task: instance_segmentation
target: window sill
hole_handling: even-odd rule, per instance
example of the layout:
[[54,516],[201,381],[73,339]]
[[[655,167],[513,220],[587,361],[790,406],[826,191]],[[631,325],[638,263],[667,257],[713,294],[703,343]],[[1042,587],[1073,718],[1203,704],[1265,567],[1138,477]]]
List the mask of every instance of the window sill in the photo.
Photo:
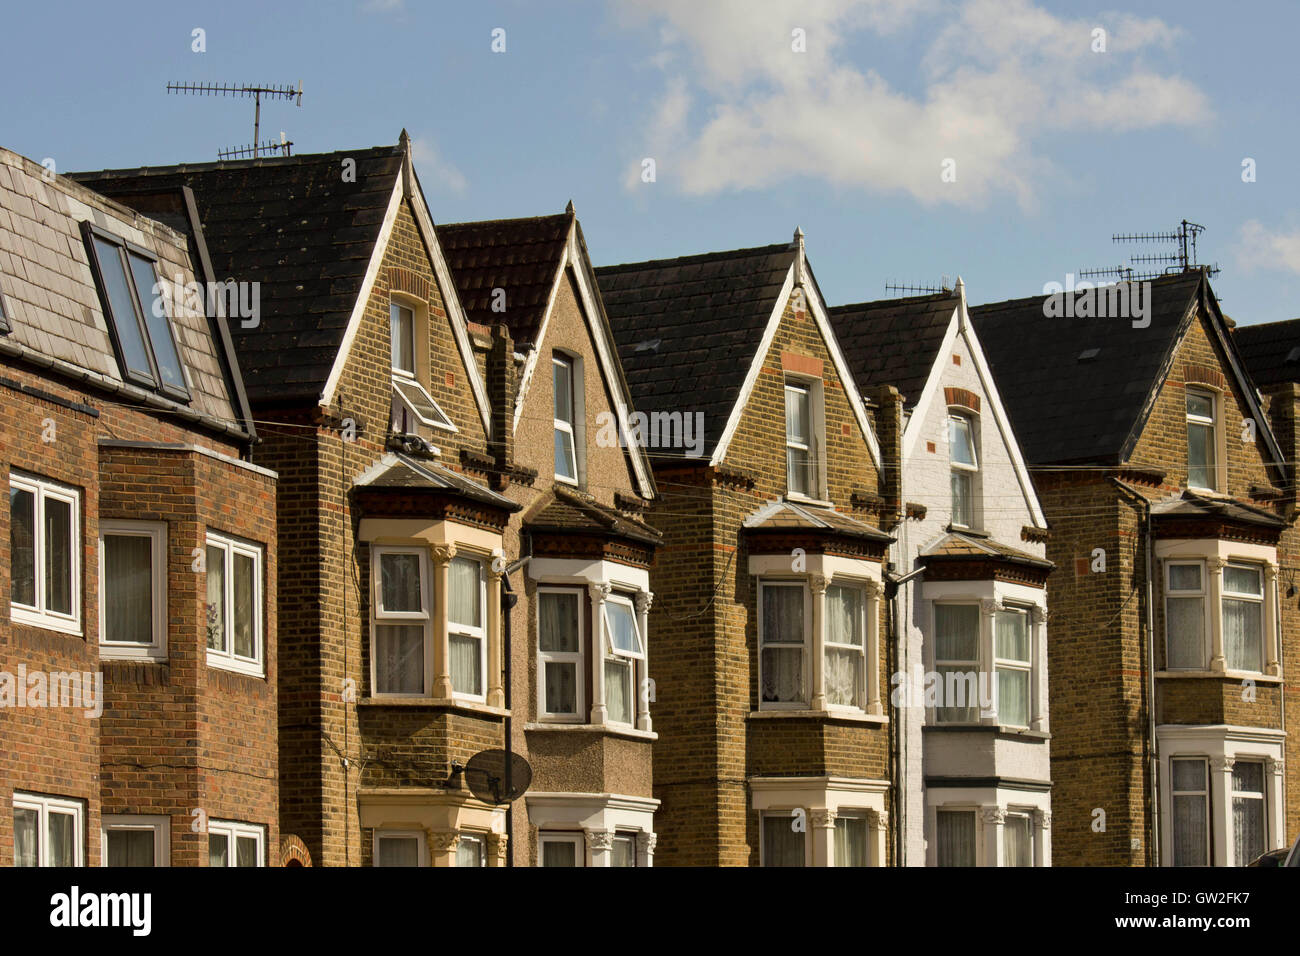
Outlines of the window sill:
[[961,733],[980,732],[989,732],[1001,736],[1012,738],[1040,740],[1051,740],[1051,732],[1007,725],[972,723],[943,723],[941,724],[924,724],[922,730],[926,733],[957,732]]
[[1219,679],[1239,682],[1249,679],[1258,684],[1282,684],[1284,679],[1281,675],[1272,675],[1259,672],[1227,670],[1221,672],[1205,670],[1160,670],[1155,672],[1155,677],[1162,679],[1180,679],[1184,678],[1199,679]]
[[750,720],[761,720],[786,718],[805,719],[817,719],[829,721],[840,721],[873,725],[887,725],[890,719],[884,715],[874,715],[861,712],[797,709],[752,710],[746,717]]
[[39,613],[29,611],[11,605],[11,622],[79,637],[85,636],[79,621],[69,621],[43,615]]
[[803,494],[788,492],[784,495],[784,499],[795,503],[827,508],[834,508],[834,503],[828,500],[810,497]]
[[654,741],[660,736],[656,732],[641,730],[627,725],[603,724],[589,724],[558,722],[527,722],[524,727],[525,732],[550,732],[571,733],[580,732],[604,734],[632,739]]
[[482,703],[452,698],[436,698],[420,696],[380,696],[360,697],[356,703],[358,707],[379,708],[383,707],[452,709],[495,717],[507,717],[511,715],[511,710],[494,707]]
[[208,667],[219,670],[259,679],[265,679],[265,669],[260,665],[246,664],[232,661],[226,658],[216,658],[208,656],[206,662]]
[[101,644],[99,648],[99,656],[101,661],[136,663],[150,663],[167,664],[169,655],[165,649],[149,648],[121,647]]

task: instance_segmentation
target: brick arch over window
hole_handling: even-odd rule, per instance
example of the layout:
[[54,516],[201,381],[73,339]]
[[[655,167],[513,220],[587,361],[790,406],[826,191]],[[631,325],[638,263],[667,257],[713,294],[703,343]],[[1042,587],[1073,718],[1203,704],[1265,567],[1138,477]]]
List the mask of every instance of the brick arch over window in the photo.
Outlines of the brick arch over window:
[[280,847],[280,858],[281,866],[288,867],[309,867],[313,865],[309,851],[303,841],[295,835],[289,834],[281,836]]
[[1209,366],[1188,363],[1185,367],[1184,374],[1184,381],[1186,385],[1199,385],[1206,386],[1225,393],[1228,389],[1226,377],[1219,369]]
[[389,267],[387,271],[390,291],[403,292],[427,303],[430,296],[430,284],[427,279],[410,270],[399,267]]
[[966,409],[976,414],[980,414],[980,396],[968,390],[954,387],[945,387],[944,391],[946,404],[950,407],[958,407]]

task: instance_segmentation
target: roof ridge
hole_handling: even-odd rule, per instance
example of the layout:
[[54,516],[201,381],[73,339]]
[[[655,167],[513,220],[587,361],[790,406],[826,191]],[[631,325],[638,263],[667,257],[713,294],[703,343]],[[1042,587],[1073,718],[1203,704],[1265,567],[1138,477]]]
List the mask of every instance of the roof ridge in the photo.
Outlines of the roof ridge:
[[613,264],[596,267],[598,272],[633,271],[640,271],[647,268],[664,268],[727,258],[741,258],[760,253],[768,253],[787,252],[793,255],[797,252],[787,242],[761,246],[694,254],[670,258],[652,259],[635,262]]
[[[1042,300],[1058,293],[1043,293],[1009,299],[983,303],[969,306],[971,312],[1002,306],[1019,305]],[[1148,280],[1140,280],[1171,285],[1176,282],[1190,280],[1200,282],[1200,272],[1193,272],[1189,271],[1161,276]],[[1075,288],[1071,293],[1086,291]]]
[[912,303],[933,302],[960,299],[959,295],[953,290],[946,290],[940,293],[935,293],[886,299],[872,300],[855,303],[848,303],[828,307],[828,312],[845,312],[852,310]]
[[440,223],[435,225],[435,229],[451,229],[530,222],[535,222],[543,220],[556,220],[565,219],[575,215],[574,213],[562,212],[558,213],[551,213],[534,216],[528,216],[492,219],[470,220],[448,223]]
[[340,156],[356,156],[360,154],[390,152],[393,156],[401,155],[402,149],[400,144],[394,144],[350,149],[344,149],[323,153],[306,153],[290,156],[273,156],[231,160],[221,160],[203,163],[183,163],[167,165],[112,168],[71,172],[66,175],[72,178],[108,178],[128,176],[157,176],[174,175],[183,173],[279,166],[305,165],[309,161],[320,161]]

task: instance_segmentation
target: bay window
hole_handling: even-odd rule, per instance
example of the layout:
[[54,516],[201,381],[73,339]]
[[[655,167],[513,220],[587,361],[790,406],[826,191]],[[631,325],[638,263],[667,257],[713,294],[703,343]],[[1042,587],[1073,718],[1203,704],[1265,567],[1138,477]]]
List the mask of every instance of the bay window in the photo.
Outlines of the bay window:
[[1265,764],[1261,761],[1253,761],[1237,759],[1232,766],[1232,811],[1234,860],[1237,866],[1243,866],[1251,862],[1266,851],[1267,835],[1265,791]]
[[952,516],[952,524],[964,527],[975,527],[976,522],[975,505],[976,490],[975,485],[978,472],[978,458],[975,445],[974,424],[969,416],[953,413],[948,417]]
[[976,816],[974,810],[937,810],[936,814],[937,864],[942,867],[962,866],[971,867],[976,866]]
[[636,715],[636,700],[635,695],[637,662],[645,660],[645,656],[633,603],[629,598],[615,594],[604,601],[607,645],[604,663],[604,687],[608,721],[632,725]]
[[581,867],[585,865],[585,840],[583,834],[540,832],[539,837],[539,857],[541,867]]
[[585,678],[583,643],[583,594],[575,590],[538,588],[538,678],[539,712],[541,718],[582,720]]
[[1224,649],[1227,669],[1263,672],[1263,608],[1264,594],[1262,569],[1257,565],[1227,563],[1223,571],[1223,593],[1222,604]]
[[939,604],[934,605],[935,629],[935,671],[940,682],[935,689],[940,701],[935,709],[935,720],[940,723],[954,723],[973,722],[978,719],[979,685],[978,681],[980,629],[979,606],[974,604]]
[[610,867],[633,867],[637,866],[636,853],[636,836],[632,833],[619,831],[613,835],[611,842]]
[[485,698],[484,683],[486,631],[484,620],[484,607],[486,602],[483,563],[478,560],[457,555],[451,559],[449,567],[449,591],[447,612],[449,636],[450,670],[453,691],[456,695],[478,699]]
[[32,476],[10,472],[11,533],[11,620],[74,634],[81,634],[80,579],[80,495],[74,489]]
[[101,657],[162,658],[166,656],[167,615],[166,610],[166,527],[165,523],[131,522],[102,519],[100,523],[100,631]]
[[1176,758],[1171,760],[1171,795],[1173,811],[1173,866],[1205,866],[1209,864],[1209,794],[1207,761],[1203,758]]
[[782,705],[807,704],[803,671],[805,640],[804,584],[800,583],[773,583],[761,582],[760,587],[760,702],[768,704]]
[[1217,436],[1216,431],[1215,396],[1207,391],[1188,389],[1185,396],[1188,455],[1188,486],[1208,490],[1215,490]]
[[420,548],[375,547],[373,561],[374,620],[372,646],[372,686],[374,695],[420,696],[428,692],[427,678],[429,659],[431,604],[428,587],[427,552]]
[[261,676],[264,666],[262,627],[262,548],[210,532],[206,538],[207,638],[207,661],[209,665]]
[[19,867],[79,867],[83,865],[84,849],[84,807],[79,801],[27,794],[14,791],[13,799],[14,866]]
[[1166,562],[1166,652],[1168,669],[1200,669],[1205,667],[1205,605],[1206,591],[1204,581],[1204,562]]
[[1030,723],[1032,662],[1028,611],[1020,609],[1008,609],[995,612],[994,626],[997,708],[999,723],[1003,725],[1028,727]]
[[865,593],[864,589],[840,585],[830,585],[826,591],[826,619],[824,641],[824,673],[825,695],[828,704],[865,709],[864,690],[865,660]]

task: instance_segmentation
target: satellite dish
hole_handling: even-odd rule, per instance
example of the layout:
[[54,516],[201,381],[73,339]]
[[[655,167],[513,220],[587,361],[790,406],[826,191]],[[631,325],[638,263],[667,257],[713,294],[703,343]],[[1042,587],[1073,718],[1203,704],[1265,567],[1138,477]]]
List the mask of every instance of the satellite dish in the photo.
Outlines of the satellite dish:
[[532,780],[532,767],[522,755],[500,749],[492,749],[479,752],[469,759],[464,770],[464,779],[471,792],[483,802],[499,805],[511,803],[526,791]]

